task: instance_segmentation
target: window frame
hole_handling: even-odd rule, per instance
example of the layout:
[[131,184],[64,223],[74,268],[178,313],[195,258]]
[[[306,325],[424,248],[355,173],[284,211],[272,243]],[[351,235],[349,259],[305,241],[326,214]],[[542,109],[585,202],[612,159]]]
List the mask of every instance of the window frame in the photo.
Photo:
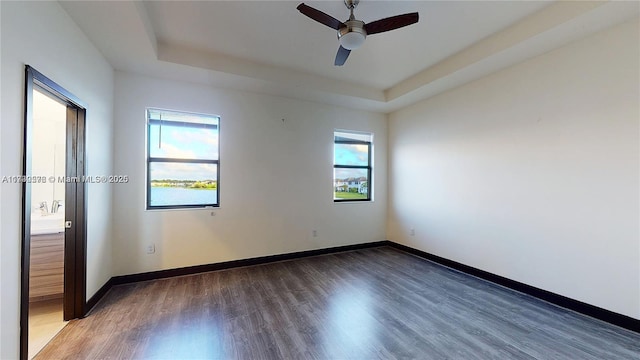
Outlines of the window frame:
[[[342,130],[335,129],[334,132],[334,139],[333,143],[334,151],[333,167],[334,171],[333,180],[333,194],[335,203],[352,202],[372,202],[372,191],[373,185],[372,173],[373,164],[372,157],[373,137],[373,133]],[[364,199],[335,199],[335,184],[336,184],[335,169],[367,169],[367,197]],[[335,144],[358,145],[363,145],[367,146],[368,161],[368,165],[340,165],[335,163]],[[371,141],[351,140],[336,140],[336,133],[366,134],[366,135],[370,136]]]
[[[163,109],[159,108],[149,107],[145,109],[146,121],[146,184],[146,210],[170,210],[189,209],[220,208],[220,129],[221,117],[218,115],[214,115],[184,111]],[[216,204],[211,204],[170,205],[151,205],[151,185],[150,172],[152,163],[175,163],[198,164],[216,164]],[[170,126],[179,126],[191,128],[216,128],[218,132],[218,159],[192,159],[159,157],[151,157],[151,131],[150,127],[153,123],[165,121],[164,120],[151,120],[150,111],[173,113],[211,118],[217,118],[217,125],[202,123],[194,123],[166,120],[166,121],[174,123]]]

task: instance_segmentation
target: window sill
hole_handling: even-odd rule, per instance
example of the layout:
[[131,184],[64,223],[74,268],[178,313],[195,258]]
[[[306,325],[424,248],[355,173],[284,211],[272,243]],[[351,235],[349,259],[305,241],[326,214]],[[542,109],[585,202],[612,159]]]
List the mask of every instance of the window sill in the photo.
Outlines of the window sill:
[[211,206],[207,206],[205,207],[199,207],[169,208],[150,208],[152,209],[145,208],[144,211],[149,212],[156,212],[177,211],[216,211],[220,209],[219,205],[218,207]]

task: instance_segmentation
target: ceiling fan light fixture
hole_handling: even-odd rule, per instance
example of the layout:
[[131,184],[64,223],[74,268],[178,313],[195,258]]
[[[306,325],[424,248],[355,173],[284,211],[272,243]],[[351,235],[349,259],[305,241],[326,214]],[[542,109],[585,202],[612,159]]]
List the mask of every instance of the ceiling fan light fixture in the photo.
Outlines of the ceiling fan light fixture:
[[364,22],[357,20],[350,20],[344,23],[346,26],[339,29],[338,32],[338,38],[341,46],[349,50],[354,50],[360,47],[364,42],[366,38],[366,32],[364,29]]
[[350,32],[340,37],[339,41],[342,47],[349,50],[354,50],[360,47],[364,43],[365,39],[365,35],[361,33],[355,32]]

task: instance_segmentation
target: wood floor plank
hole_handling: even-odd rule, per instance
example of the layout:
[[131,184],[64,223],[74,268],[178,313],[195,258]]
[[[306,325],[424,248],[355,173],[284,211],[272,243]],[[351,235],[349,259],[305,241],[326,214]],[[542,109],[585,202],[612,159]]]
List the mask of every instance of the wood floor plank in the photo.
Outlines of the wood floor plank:
[[118,286],[112,289],[87,318],[70,322],[36,359],[542,359],[640,359],[640,334],[629,331],[552,305],[534,298],[458,272],[389,247],[379,247],[261,265]]

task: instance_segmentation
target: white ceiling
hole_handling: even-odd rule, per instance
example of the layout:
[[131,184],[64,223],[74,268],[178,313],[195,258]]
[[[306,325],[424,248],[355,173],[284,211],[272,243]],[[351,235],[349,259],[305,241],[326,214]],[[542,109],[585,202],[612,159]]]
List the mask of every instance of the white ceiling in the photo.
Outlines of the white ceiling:
[[[336,31],[314,21],[296,11],[297,2],[285,1],[239,2],[194,2],[187,6],[180,2],[150,2],[145,4],[158,41],[166,43],[178,44],[270,65],[310,72],[315,74],[379,88],[388,88],[483,38],[507,26],[521,18],[546,6],[545,2],[444,2],[370,1],[364,0],[355,10],[356,17],[367,22],[394,15],[417,11],[420,15],[420,20],[417,24],[390,32],[370,36],[362,47],[352,53],[344,67],[335,67],[333,63],[338,44]],[[348,20],[348,10],[341,1],[311,1],[306,4],[328,13],[341,20]]]
[[[367,22],[394,15],[417,11],[421,15],[418,23],[398,30],[370,36],[361,48],[353,51],[343,68],[332,66],[338,44],[335,31],[304,16],[296,10],[298,1],[61,1],[63,7],[115,69],[245,90],[268,93],[375,111],[389,112],[534,56],[538,55],[599,30],[638,16],[638,2],[451,1],[385,1],[363,0],[355,11],[356,18]],[[342,20],[348,19],[348,12],[342,1],[308,1],[307,4]]]

